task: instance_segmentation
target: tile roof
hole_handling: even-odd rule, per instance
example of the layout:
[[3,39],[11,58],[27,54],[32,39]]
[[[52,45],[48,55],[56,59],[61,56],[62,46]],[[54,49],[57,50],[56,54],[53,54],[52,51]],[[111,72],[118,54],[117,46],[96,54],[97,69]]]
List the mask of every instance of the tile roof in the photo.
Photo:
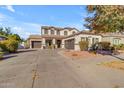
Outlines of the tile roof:
[[58,30],[64,30],[65,29],[72,30],[76,29],[74,30],[80,31],[78,29],[69,27],[63,27],[65,28],[60,27],[48,26],[42,26],[41,29],[48,29],[46,30],[51,29],[53,29],[51,28]]
[[29,39],[41,39],[42,38],[41,35],[31,35],[30,34]]
[[124,34],[118,33],[106,33],[102,34],[104,33],[100,34],[104,37],[124,37]]
[[99,35],[101,34],[96,34],[92,32],[83,30],[84,31],[81,31],[77,33],[70,35],[64,38],[72,37],[77,35],[82,34],[95,35]]
[[55,35],[41,35],[42,38],[50,38],[61,39],[65,38],[65,36]]

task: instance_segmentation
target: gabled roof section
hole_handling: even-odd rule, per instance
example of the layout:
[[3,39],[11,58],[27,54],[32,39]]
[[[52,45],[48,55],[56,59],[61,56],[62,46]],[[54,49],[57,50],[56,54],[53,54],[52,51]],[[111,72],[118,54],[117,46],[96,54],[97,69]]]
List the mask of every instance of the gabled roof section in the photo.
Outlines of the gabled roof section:
[[66,29],[71,30],[75,30],[80,31],[78,29],[69,27],[66,27],[62,29]]
[[64,29],[60,27],[48,26],[44,26],[40,27],[43,29],[47,29],[48,30],[53,28],[57,30],[61,30]]
[[42,26],[41,29],[46,29],[47,30],[51,29],[62,30],[68,29],[70,31],[71,30],[75,30],[80,31],[78,29],[70,27],[63,27],[65,28],[60,27],[48,26]]
[[64,38],[66,38],[71,37],[82,34],[92,35],[96,35],[103,36],[100,34],[96,34],[92,32],[83,30],[83,31],[78,32],[74,34],[70,35]]
[[123,37],[124,39],[124,34],[120,33],[102,33],[101,35],[104,37]]
[[55,35],[43,35],[40,37],[45,38],[52,38],[50,39],[54,38],[57,39],[61,39],[65,38],[65,36]]
[[30,35],[28,39],[41,39],[42,38],[41,35]]

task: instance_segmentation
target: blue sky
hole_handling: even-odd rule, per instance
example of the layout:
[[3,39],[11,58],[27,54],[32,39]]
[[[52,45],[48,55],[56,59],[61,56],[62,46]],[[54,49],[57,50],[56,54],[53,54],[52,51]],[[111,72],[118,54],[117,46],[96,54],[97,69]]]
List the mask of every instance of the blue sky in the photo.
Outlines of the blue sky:
[[11,27],[12,32],[15,33],[19,34],[22,37],[26,39],[31,34],[40,34],[41,32],[41,26],[47,25],[50,26],[67,27],[74,27],[80,30],[82,30],[86,28],[82,25],[85,23],[84,19],[88,14],[86,10],[86,6],[77,6],[79,5],[71,6],[72,5],[65,6],[67,5],[60,6],[56,6],[38,5],[18,5],[12,6],[8,5],[10,6],[0,6],[0,26],[5,27],[3,26],[10,27]]

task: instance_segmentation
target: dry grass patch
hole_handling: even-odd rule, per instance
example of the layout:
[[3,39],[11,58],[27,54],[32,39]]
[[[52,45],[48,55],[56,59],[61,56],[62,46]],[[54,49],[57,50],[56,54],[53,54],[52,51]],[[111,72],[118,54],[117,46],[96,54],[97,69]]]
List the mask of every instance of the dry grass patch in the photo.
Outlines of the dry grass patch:
[[79,59],[84,58],[95,57],[99,57],[103,55],[98,54],[90,53],[86,51],[75,51],[71,50],[73,51],[64,51],[63,53],[64,55],[73,59]]
[[101,65],[113,68],[124,70],[124,61],[114,61],[110,62],[103,62],[98,65]]

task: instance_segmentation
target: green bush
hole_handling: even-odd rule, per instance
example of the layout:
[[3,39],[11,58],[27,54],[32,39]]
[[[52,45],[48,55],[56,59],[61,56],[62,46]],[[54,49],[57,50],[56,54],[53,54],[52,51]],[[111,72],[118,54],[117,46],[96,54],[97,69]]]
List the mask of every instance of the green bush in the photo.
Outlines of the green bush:
[[3,52],[0,52],[0,59],[2,59],[4,54]]
[[124,50],[124,44],[120,44],[118,45],[112,45],[118,50]]
[[1,41],[0,46],[1,47],[3,51],[7,51],[11,53],[13,53],[17,51],[18,47],[18,41],[16,40],[11,39],[7,40]]
[[26,42],[24,42],[24,45],[25,49],[31,48],[30,47],[30,45]]
[[81,52],[82,51],[89,49],[88,48],[88,42],[84,41],[80,41],[79,44]]
[[6,46],[5,41],[1,41],[0,43],[0,47],[1,53],[2,51],[7,52],[8,50]]

